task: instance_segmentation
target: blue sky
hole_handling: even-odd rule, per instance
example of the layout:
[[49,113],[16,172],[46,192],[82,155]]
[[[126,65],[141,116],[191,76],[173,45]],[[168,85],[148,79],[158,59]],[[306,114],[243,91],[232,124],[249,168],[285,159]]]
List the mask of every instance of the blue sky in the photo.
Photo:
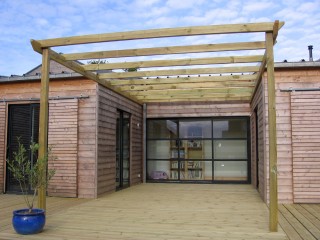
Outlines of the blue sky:
[[[282,61],[286,59],[290,61],[299,61],[303,59],[308,59],[307,45],[314,45],[314,60],[320,59],[320,0],[262,0],[258,1],[244,0],[115,0],[0,0],[0,14],[1,18],[0,25],[0,75],[8,76],[12,74],[22,75],[41,63],[41,55],[34,52],[30,44],[30,39],[43,39],[77,35],[157,28],[167,28],[183,26],[197,26],[201,25],[258,22],[267,22],[276,20],[285,21],[285,26],[280,30],[277,44],[275,48],[275,61]],[[61,50],[64,52],[100,50],[95,44],[84,47],[73,47]],[[201,43],[203,39],[199,37],[187,40],[173,40],[172,45],[178,45],[179,41],[191,42],[195,44]],[[133,43],[137,47],[148,47],[154,46],[153,42],[140,42]],[[111,49],[119,47],[128,48],[124,45],[116,43],[112,45],[105,45],[105,49]],[[225,41],[216,37],[211,37],[212,43]],[[169,43],[158,41],[158,46]]]

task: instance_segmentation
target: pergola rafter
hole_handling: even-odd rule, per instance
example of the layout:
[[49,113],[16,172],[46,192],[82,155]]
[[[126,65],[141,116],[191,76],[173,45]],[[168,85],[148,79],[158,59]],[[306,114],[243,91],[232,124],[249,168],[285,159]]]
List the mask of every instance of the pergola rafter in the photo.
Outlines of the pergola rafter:
[[219,64],[240,63],[244,63],[261,62],[263,58],[263,55],[255,55],[251,56],[232,56],[222,57],[200,58],[192,58],[161,60],[138,61],[134,62],[122,62],[116,63],[94,64],[90,64],[82,67],[86,70],[111,70],[127,68],[140,68],[163,67],[186,66],[198,65]]
[[[45,55],[42,75],[47,76],[49,72],[48,63],[48,58],[53,60],[94,81],[131,100],[140,104],[154,102],[184,102],[188,101],[217,102],[242,102],[251,103],[267,64],[268,68],[269,94],[269,117],[270,175],[270,210],[270,230],[277,231],[277,214],[276,207],[277,203],[276,186],[277,175],[276,170],[276,142],[275,125],[273,45],[275,44],[279,29],[283,26],[284,22],[274,21],[276,22],[202,26],[158,29],[88,35],[31,41],[34,50]],[[261,41],[214,43],[210,42],[206,44],[177,46],[167,46],[147,48],[138,48],[59,54],[50,48],[54,47],[84,44],[113,42],[144,39],[153,39],[191,36],[259,33],[266,34]],[[40,125],[40,134],[46,140],[47,134],[44,125],[48,123],[45,119]],[[88,60],[90,59],[98,59],[98,64],[80,64],[78,60]],[[48,96],[48,90],[41,92],[41,99],[45,100]],[[120,61],[107,63],[99,61],[103,59],[115,59]],[[145,57],[143,60],[125,61],[129,58]],[[120,69],[139,68],[139,71],[129,72]],[[43,77],[42,84],[47,84],[49,78]],[[210,56],[215,52],[219,52],[220,56]],[[40,206],[44,202],[43,198],[39,198]],[[230,51],[238,53],[229,56]],[[261,54],[252,51],[265,51]],[[179,58],[173,56],[179,54]],[[46,151],[41,151],[42,155]]]
[[190,45],[182,46],[172,46],[152,48],[129,49],[121,50],[100,51],[96,52],[75,53],[71,54],[63,54],[66,60],[81,60],[92,59],[99,58],[97,59],[109,58],[132,57],[144,56],[165,55],[193,53],[218,52],[231,51],[254,50],[265,49],[265,42],[261,41],[259,42],[228,43],[216,44]]
[[[49,54],[51,58],[61,64],[138,103],[149,102],[156,102],[163,99],[162,93],[150,90],[163,90],[182,89],[182,91],[176,91],[177,95],[172,95],[168,101],[176,102],[179,101],[185,101],[185,97],[180,97],[180,92],[186,93],[186,89],[193,89],[193,90],[205,88],[207,93],[213,93],[209,95],[197,94],[204,101],[217,101],[218,97],[211,97],[222,85],[209,84],[206,80],[209,75],[219,75],[244,74],[253,75],[257,84],[264,71],[266,62],[265,55],[253,55],[255,54],[212,57],[200,57],[200,58],[184,56],[182,58],[172,59],[172,54],[199,54],[203,53],[210,54],[214,52],[225,53],[229,51],[235,51],[266,50],[266,42],[264,38],[263,41],[257,41],[222,43],[215,44],[211,43],[198,45],[171,46],[147,48],[127,49],[61,54],[56,53],[51,49],[49,49]],[[43,40],[32,40],[32,44],[35,50],[41,53],[43,48],[81,44],[111,42],[118,41],[186,36],[247,33],[266,32],[272,32],[275,41],[279,28],[283,27],[283,22],[276,21],[275,23],[260,23],[238,24],[208,26],[173,28],[136,31],[78,36]],[[157,77],[172,78],[180,76],[179,81],[175,80],[175,85],[165,84],[165,79],[161,80],[162,86],[154,87],[148,83],[150,78]],[[83,65],[79,64],[78,60],[101,59],[119,59],[119,62],[112,63],[88,64]],[[257,85],[253,85],[252,82],[242,83],[238,87],[238,94],[243,93],[243,88],[247,88],[247,92],[251,92],[251,96],[245,99],[249,102],[252,98],[253,94]],[[149,60],[127,62],[120,59],[127,57],[142,57],[153,57]],[[146,91],[153,95],[151,99],[144,98],[145,102],[136,96],[140,94],[132,91],[143,91],[142,95],[147,95]],[[119,72],[119,69],[126,68],[139,68],[139,72]],[[130,82],[133,77],[141,83],[139,88],[131,85]],[[228,92],[227,89],[236,85],[227,83],[223,92]],[[158,55],[163,56],[167,56],[167,59],[154,60]],[[228,94],[220,100],[223,101],[228,101]],[[199,75],[199,80],[193,82],[195,75]],[[223,64],[223,67],[211,67],[218,64]],[[98,73],[104,70],[112,71],[107,73]],[[145,70],[149,68],[163,68],[154,70]],[[121,79],[121,83],[117,84],[116,79]],[[119,87],[127,84],[127,88]],[[188,75],[190,76],[189,80],[185,79]],[[232,63],[232,67],[226,67]],[[176,67],[184,67],[177,70]],[[236,94],[236,88],[232,94]],[[191,90],[190,94],[195,94]],[[200,82],[202,86],[198,86]]]

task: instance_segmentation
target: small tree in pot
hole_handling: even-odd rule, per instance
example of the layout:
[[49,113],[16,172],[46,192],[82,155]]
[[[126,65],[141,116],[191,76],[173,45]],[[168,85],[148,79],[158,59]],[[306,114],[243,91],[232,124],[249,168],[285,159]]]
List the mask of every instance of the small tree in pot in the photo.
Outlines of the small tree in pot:
[[[53,159],[50,153],[52,149],[48,149],[47,155],[43,158],[38,158],[36,162],[32,163],[29,159],[27,155],[27,151],[23,144],[22,145],[18,137],[18,150],[13,153],[13,159],[7,159],[8,168],[12,173],[13,176],[19,183],[22,194],[27,207],[26,209],[21,209],[13,211],[13,218],[12,220],[13,226],[17,233],[24,234],[31,234],[41,232],[45,224],[45,210],[39,209],[34,208],[35,197],[37,196],[38,189],[44,187],[46,190],[50,179],[55,175],[55,170],[48,170],[46,175],[43,174],[43,167],[46,167],[49,159]],[[31,154],[36,155],[39,148],[39,144],[33,143],[30,146]],[[29,193],[29,187],[33,192],[32,196]]]

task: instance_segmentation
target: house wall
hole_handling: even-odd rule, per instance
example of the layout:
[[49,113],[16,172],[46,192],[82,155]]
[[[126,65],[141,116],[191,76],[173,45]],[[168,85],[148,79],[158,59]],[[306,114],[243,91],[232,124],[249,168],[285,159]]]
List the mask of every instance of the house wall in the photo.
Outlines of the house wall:
[[[278,174],[278,198],[280,203],[304,202],[300,199],[294,199],[295,194],[294,191],[295,189],[299,190],[300,186],[296,188],[295,183],[299,179],[305,178],[306,184],[310,184],[311,177],[310,179],[305,172],[305,176],[298,176],[303,174],[294,172],[294,165],[295,161],[302,161],[301,155],[296,155],[300,157],[300,160],[295,160],[294,153],[299,153],[299,146],[292,140],[297,138],[297,134],[303,135],[301,131],[293,133],[292,124],[292,117],[296,110],[292,108],[291,96],[291,92],[283,92],[279,89],[300,88],[319,88],[320,76],[320,70],[310,69],[276,69],[275,73],[276,85],[276,105],[277,139]],[[267,102],[268,103],[267,83],[265,79],[264,84],[265,101],[264,108],[266,118],[265,123],[266,136],[265,143],[265,159],[269,159],[268,152],[268,116]],[[319,158],[314,158],[310,164],[317,164]],[[307,125],[313,128],[313,122],[309,121]],[[269,175],[267,173],[265,180],[265,181],[269,182]],[[267,188],[267,202],[268,198],[269,184],[266,184]],[[268,171],[268,161],[266,161],[266,174]],[[320,187],[316,189],[311,190],[320,192]],[[312,152],[316,151],[317,148],[313,148]],[[318,111],[315,107],[313,111],[317,112]],[[318,179],[312,178],[315,182]],[[316,97],[319,92],[315,92]],[[314,201],[320,202],[320,199]],[[266,74],[263,78],[266,79]]]
[[319,203],[320,201],[320,136],[320,95],[318,91],[314,91],[310,92],[292,92],[291,95],[292,132],[293,166],[293,201],[296,203]]
[[77,183],[78,137],[78,99],[67,99],[63,100],[54,100],[49,102],[49,109],[50,113],[48,135],[48,144],[52,149],[54,159],[50,160],[48,164],[49,169],[56,169],[56,173],[50,182],[48,189],[48,194],[52,196],[77,197]]
[[[96,107],[96,83],[90,80],[78,79],[68,80],[54,80],[50,81],[50,90],[49,97],[90,96],[87,98],[78,100],[78,111],[75,110],[75,102],[62,100],[56,100],[50,101],[51,112],[49,108],[49,117],[50,121],[48,142],[54,144],[53,155],[57,155],[60,159],[54,166],[56,170],[56,174],[49,188],[49,194],[63,196],[77,196],[81,198],[94,198],[96,195]],[[30,81],[28,82],[22,82],[0,83],[0,99],[24,99],[24,101],[18,100],[4,103],[0,103],[0,119],[6,119],[6,114],[3,105],[7,108],[7,104],[28,103],[27,98],[40,98],[40,81]],[[4,141],[6,137],[2,130],[0,132],[0,170],[1,174],[5,173],[5,158],[3,153],[6,148]],[[78,139],[77,147],[73,144],[76,134]],[[7,125],[7,120],[0,122],[0,130],[2,129],[1,124]],[[70,151],[70,154],[65,154],[62,156],[61,151]],[[0,181],[2,181],[1,187],[3,191],[4,181],[4,176]],[[65,156],[70,165],[63,162]],[[72,130],[73,136],[65,133]],[[76,122],[78,122],[78,127],[76,131]],[[77,155],[77,164],[74,162]],[[75,183],[78,185],[75,190]],[[68,123],[69,116],[71,122]]]
[[153,103],[147,104],[147,118],[157,118],[180,117],[207,117],[230,116],[250,116],[251,112],[250,108],[250,104],[242,103],[232,103],[234,104],[226,103],[219,103],[197,102],[190,103]]
[[142,134],[143,129],[142,124],[143,110],[142,106],[131,101],[111,91],[100,85],[98,85],[97,95],[98,97],[98,125],[97,142],[98,148],[97,155],[97,175],[98,195],[108,192],[115,191],[116,187],[115,183],[116,155],[116,131],[117,109],[127,112],[131,114],[131,129],[130,136],[131,140],[130,151],[130,186],[142,182],[142,143],[143,145]]
[[[258,191],[262,199],[265,201],[267,196],[266,192],[267,186],[266,188],[267,183],[265,179],[267,174],[265,170],[266,169],[265,146],[265,139],[266,131],[264,127],[265,125],[265,119],[264,90],[264,85],[262,81],[258,87],[258,88],[251,105],[252,111],[250,119],[251,133],[251,176],[253,186],[257,187],[257,169],[258,167],[258,177],[259,182]],[[258,149],[258,153],[259,163],[257,167],[257,155],[256,149]],[[258,134],[258,146],[256,146],[257,143],[256,138],[257,140],[256,131]],[[255,112],[256,107],[257,109],[257,116]],[[258,118],[257,123],[258,123],[256,126],[256,118]],[[258,131],[255,129],[258,128]]]

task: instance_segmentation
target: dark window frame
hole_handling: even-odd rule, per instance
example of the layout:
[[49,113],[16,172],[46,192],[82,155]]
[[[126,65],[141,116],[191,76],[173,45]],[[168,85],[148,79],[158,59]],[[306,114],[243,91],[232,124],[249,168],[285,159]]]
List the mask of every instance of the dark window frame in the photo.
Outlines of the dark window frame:
[[[228,183],[251,184],[251,157],[250,120],[249,116],[223,116],[221,117],[187,117],[177,118],[179,117],[171,118],[148,118],[146,121],[147,125],[146,130],[146,148],[148,153],[149,142],[150,141],[170,141],[174,140],[178,141],[187,140],[210,140],[212,149],[212,155],[211,159],[192,159],[192,161],[197,161],[212,162],[212,180],[180,180],[180,170],[178,171],[179,175],[177,180],[169,179],[162,179],[160,180],[150,179],[146,175],[147,182],[164,182],[195,183]],[[247,162],[247,181],[219,180],[214,180],[214,163],[219,161],[232,161]],[[247,140],[247,159],[214,159],[214,140]],[[213,133],[213,122],[219,120],[233,120],[235,119],[246,120],[246,124],[247,132],[246,137],[241,138],[214,138]],[[212,133],[211,138],[179,138],[180,125],[180,121],[198,121],[203,121],[207,120],[211,121],[211,129]],[[177,122],[177,138],[148,138],[148,122],[152,121],[154,120],[171,120]],[[148,162],[155,161],[169,161],[173,158],[164,159],[160,159],[148,158],[148,154],[146,156],[146,174],[148,174]],[[178,151],[178,156],[179,162],[184,161],[188,161],[188,159],[180,159],[180,151]],[[178,166],[180,167],[180,163]]]

